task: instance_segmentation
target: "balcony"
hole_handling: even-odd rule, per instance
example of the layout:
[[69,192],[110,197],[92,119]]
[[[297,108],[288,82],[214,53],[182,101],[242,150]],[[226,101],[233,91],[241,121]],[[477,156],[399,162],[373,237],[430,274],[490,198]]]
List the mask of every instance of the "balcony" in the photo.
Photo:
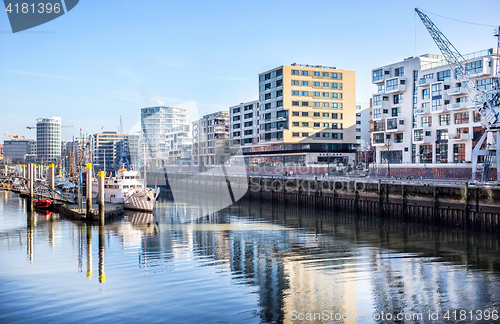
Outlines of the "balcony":
[[469,133],[460,133],[452,137],[450,137],[450,140],[458,141],[465,140],[469,140],[470,138]]
[[433,78],[420,78],[418,81],[417,86],[422,87],[429,87],[431,83],[434,83],[435,81],[435,79]]
[[435,109],[431,107],[431,114],[434,114],[446,112],[448,111],[448,106],[450,105],[443,105],[439,107],[436,107]]
[[386,120],[386,132],[400,132],[405,130],[404,118],[390,118]]
[[458,102],[460,103],[456,103],[450,104],[448,106],[448,110],[452,111],[454,110],[467,109],[467,102]]
[[426,106],[428,107],[422,107],[415,109],[415,114],[425,115],[426,114],[430,114],[430,106]]
[[375,146],[384,146],[385,144],[385,132],[376,132],[372,133],[372,145]]
[[[388,94],[392,94],[406,91],[406,83],[405,85],[406,79],[402,77],[395,77],[397,78],[392,78],[388,80],[386,80],[385,87],[385,93]],[[387,84],[389,82],[387,81],[397,80],[397,84],[392,86]]]
[[447,95],[451,96],[454,95],[465,95],[466,93],[463,87],[454,87],[456,88],[451,88],[447,90]]

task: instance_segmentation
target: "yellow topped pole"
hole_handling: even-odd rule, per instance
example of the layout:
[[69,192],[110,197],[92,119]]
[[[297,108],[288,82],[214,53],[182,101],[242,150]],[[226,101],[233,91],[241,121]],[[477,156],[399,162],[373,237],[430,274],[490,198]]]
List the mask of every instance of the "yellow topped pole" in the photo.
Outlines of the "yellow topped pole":
[[92,163],[87,163],[86,166],[86,200],[87,202],[86,207],[86,212],[87,216],[92,216]]

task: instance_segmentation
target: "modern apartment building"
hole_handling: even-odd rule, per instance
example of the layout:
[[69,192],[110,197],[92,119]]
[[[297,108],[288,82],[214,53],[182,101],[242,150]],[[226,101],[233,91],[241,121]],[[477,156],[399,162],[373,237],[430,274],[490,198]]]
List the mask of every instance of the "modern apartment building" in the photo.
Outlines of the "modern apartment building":
[[105,131],[101,133],[97,133],[93,135],[93,141],[92,145],[94,165],[94,169],[97,170],[116,171],[119,167],[118,163],[120,151],[118,151],[117,143],[122,141],[126,135],[119,134],[115,131]]
[[3,146],[3,155],[5,163],[25,163],[25,159],[26,155],[31,155],[36,154],[36,144],[35,140],[27,139],[15,139],[13,140],[5,140]]
[[369,103],[356,103],[356,139],[357,147],[362,150],[369,150],[371,145],[370,133],[371,117],[370,107]]
[[[472,150],[477,141],[483,133],[481,118],[469,100],[465,91],[445,60],[440,55],[423,55],[418,57],[411,57],[399,62],[377,68],[372,71],[372,81],[377,87],[377,92],[373,96],[373,124],[372,143],[376,148],[376,163],[405,164],[409,163],[424,164],[429,167],[445,164],[464,167],[464,163],[470,163]],[[467,60],[466,68],[480,89],[491,89],[494,85],[494,78],[497,53],[493,48],[487,50],[473,53],[463,56]]]
[[61,117],[52,117],[50,118],[41,118],[37,119],[36,129],[37,133],[37,153],[36,151],[38,163],[44,163],[55,162],[61,155]]
[[228,111],[221,111],[208,114],[198,120],[193,122],[192,133],[193,142],[192,149],[192,158],[194,165],[203,166],[212,166],[224,163],[229,157],[229,152],[223,148],[227,147],[227,145],[229,138],[229,130],[230,124]]
[[236,141],[239,141],[241,146],[250,146],[259,144],[259,100],[253,100],[255,101],[241,103],[238,105],[233,106],[229,108],[230,116],[230,137]]
[[[248,164],[271,165],[304,165],[320,163],[351,163],[355,157],[356,138],[355,123],[355,72],[317,65],[306,65],[295,63],[289,66],[284,65],[259,74],[259,141],[248,148],[243,145],[243,150]],[[234,132],[245,128],[244,119],[239,122],[231,120],[231,132],[234,139]]]
[[[192,141],[189,122],[189,110],[185,108],[175,107],[160,106],[156,107],[141,108],[141,121],[142,131],[146,145],[148,163],[157,166],[177,163],[177,159],[181,151],[190,147]],[[139,146],[143,145],[140,142]]]

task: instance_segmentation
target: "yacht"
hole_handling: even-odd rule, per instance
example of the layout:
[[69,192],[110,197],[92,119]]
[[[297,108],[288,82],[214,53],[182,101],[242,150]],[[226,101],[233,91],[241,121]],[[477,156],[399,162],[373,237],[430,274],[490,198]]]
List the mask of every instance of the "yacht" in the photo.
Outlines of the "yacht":
[[[104,178],[104,201],[106,202],[118,204],[124,204],[124,208],[128,209],[144,211],[152,211],[159,194],[160,188],[146,188],[143,181],[141,180],[139,171],[129,171],[124,168],[120,168],[116,173],[116,177]],[[97,197],[98,191],[98,182],[94,180],[92,190],[94,198]]]

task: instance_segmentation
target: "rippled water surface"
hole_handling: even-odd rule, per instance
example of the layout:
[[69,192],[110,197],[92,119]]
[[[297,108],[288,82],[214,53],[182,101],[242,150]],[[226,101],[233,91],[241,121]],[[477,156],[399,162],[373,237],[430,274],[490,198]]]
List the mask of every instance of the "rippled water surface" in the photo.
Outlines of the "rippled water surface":
[[[477,310],[500,311],[500,260],[498,237],[457,231],[431,228],[418,224],[402,224],[351,215],[339,215],[289,206],[274,206],[257,202],[242,202],[217,213],[203,217],[204,206],[177,206],[166,198],[158,201],[154,214],[128,212],[123,219],[102,227],[65,219],[54,213],[27,213],[25,200],[10,192],[0,192],[0,323],[99,323],[275,323],[316,322],[363,323],[392,322],[380,319],[380,314],[416,316],[406,323],[430,322],[429,314],[436,314],[440,323],[449,310],[450,322],[458,322],[460,313],[453,318],[453,310],[467,310],[467,316],[478,316]],[[495,322],[491,316],[488,322]]]

